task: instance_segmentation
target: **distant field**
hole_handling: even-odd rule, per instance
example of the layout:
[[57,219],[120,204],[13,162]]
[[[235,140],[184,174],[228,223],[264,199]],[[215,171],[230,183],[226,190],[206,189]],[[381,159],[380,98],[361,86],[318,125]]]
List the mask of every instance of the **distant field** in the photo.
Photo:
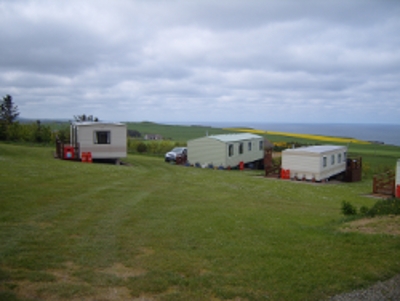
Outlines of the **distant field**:
[[194,125],[190,126],[170,125],[161,124],[149,122],[144,122],[136,123],[128,122],[127,125],[128,129],[135,130],[139,131],[142,135],[147,134],[158,134],[164,137],[164,139],[168,139],[180,142],[185,142],[188,140],[203,137],[207,135],[212,135],[232,133],[233,132],[217,128],[202,126]]
[[[339,230],[346,221],[340,213],[341,202],[345,200],[357,206],[371,206],[376,200],[366,196],[371,192],[371,179],[356,183],[307,184],[300,182],[266,179],[257,171],[223,171],[175,166],[163,162],[161,158],[129,155],[126,160],[131,166],[88,164],[56,160],[52,156],[53,148],[26,146],[0,143],[0,300],[28,301],[43,300],[215,300],[321,300],[338,293],[367,286],[379,280],[387,279],[400,272],[400,237],[381,234],[344,233]],[[396,149],[361,145],[354,150],[369,156],[394,159],[397,153]],[[174,137],[191,136],[186,130]]]
[[261,135],[280,136],[288,137],[292,139],[296,139],[316,141],[323,142],[347,144],[347,143],[366,144],[370,144],[370,142],[364,141],[351,138],[347,138],[327,136],[307,134],[291,133],[283,132],[269,131],[253,129],[239,128],[225,128],[225,130],[230,130],[236,132],[247,132]]

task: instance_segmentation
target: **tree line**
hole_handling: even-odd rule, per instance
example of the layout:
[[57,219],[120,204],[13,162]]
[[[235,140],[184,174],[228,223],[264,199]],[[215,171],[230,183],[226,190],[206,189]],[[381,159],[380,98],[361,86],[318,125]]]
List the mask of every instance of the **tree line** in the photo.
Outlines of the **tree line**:
[[[6,95],[0,102],[0,141],[14,141],[34,143],[55,143],[56,139],[65,142],[70,141],[70,133],[69,124],[63,124],[55,129],[55,125],[44,124],[39,120],[28,123],[20,123],[18,120],[19,113],[18,106],[14,103],[13,99],[10,95]],[[185,144],[176,142],[161,140],[163,141],[143,141],[135,139],[129,139],[127,147],[129,152],[134,153],[142,153],[159,155],[168,151],[177,146],[184,146]],[[83,114],[74,116],[75,121],[80,122],[99,122],[98,118],[92,115],[87,115]],[[141,138],[142,134],[138,131],[129,129],[127,131],[127,136],[131,138]]]
[[19,112],[18,107],[13,101],[12,96],[6,95],[2,100],[0,104],[0,140],[5,141],[19,141],[23,142],[46,143],[52,142],[53,139],[51,127],[47,125],[43,125],[40,119],[32,123],[21,124],[17,119],[20,113]]
[[[63,125],[56,130],[53,130],[51,126],[47,124],[43,124],[39,119],[34,122],[26,123],[20,123],[18,120],[18,116],[20,115],[18,107],[14,102],[12,96],[6,94],[0,102],[0,141],[15,141],[37,143],[51,143],[55,142],[57,138],[63,141],[69,141],[69,124]],[[74,116],[75,121],[85,122],[83,121],[94,122],[99,122],[98,118],[92,115],[87,115],[83,114]]]

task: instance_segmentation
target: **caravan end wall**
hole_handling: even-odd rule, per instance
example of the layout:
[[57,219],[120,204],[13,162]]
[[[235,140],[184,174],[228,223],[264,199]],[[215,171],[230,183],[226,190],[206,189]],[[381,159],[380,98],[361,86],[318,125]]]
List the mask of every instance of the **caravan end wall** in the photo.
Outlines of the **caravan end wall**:
[[122,158],[127,156],[127,138],[126,125],[118,123],[104,123],[95,122],[91,123],[77,123],[70,125],[73,127],[72,131],[73,135],[72,139],[73,143],[77,143],[79,146],[79,157],[81,158],[82,152],[92,152],[92,159],[115,159]]
[[187,144],[188,150],[188,161],[192,164],[198,163],[204,165],[212,164],[215,166],[226,166],[225,149],[225,144],[220,141],[213,139],[209,139],[209,137],[204,137],[199,139],[189,140]]

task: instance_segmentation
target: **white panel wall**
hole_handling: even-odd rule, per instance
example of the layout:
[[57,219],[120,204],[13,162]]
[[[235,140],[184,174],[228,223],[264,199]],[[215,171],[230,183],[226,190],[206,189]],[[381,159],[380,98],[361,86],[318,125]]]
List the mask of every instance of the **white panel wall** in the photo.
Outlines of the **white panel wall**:
[[[80,145],[80,158],[82,152],[92,152],[92,159],[113,159],[122,158],[127,156],[127,134],[125,126],[115,125],[105,125],[99,124],[97,125],[92,125],[78,126],[77,131],[77,141]],[[97,131],[110,131],[110,144],[94,144],[94,133]]]
[[209,137],[200,138],[188,141],[188,160],[190,164],[194,164],[199,163],[202,165],[207,164],[205,165],[212,164],[215,166],[221,166],[219,165],[225,166],[226,162],[225,153],[225,144],[217,140],[208,138]]
[[[259,142],[264,140],[262,139],[253,139],[251,140],[246,140],[238,142],[227,142],[226,145],[227,166],[235,167],[241,162],[247,163],[256,161],[262,159],[264,156],[264,149],[259,150]],[[230,157],[228,155],[229,147],[230,143],[234,145],[234,155]],[[243,143],[243,153],[239,155],[239,147],[240,143]],[[248,143],[250,142],[252,143],[252,147],[250,151],[248,149]]]
[[[228,167],[228,166],[235,167],[241,162],[247,163],[262,159],[264,155],[264,150],[259,150],[259,142],[263,139],[255,139],[243,141],[243,153],[239,155],[239,146],[241,142],[225,142],[209,137],[200,138],[188,141],[188,160],[190,164],[200,163],[202,165],[212,164],[217,167],[219,166]],[[229,145],[234,145],[234,152],[233,156],[229,156]],[[249,151],[248,146],[249,141],[252,143],[251,151]]]
[[[290,178],[295,178],[296,177],[302,179],[303,177],[308,180],[316,179],[316,181],[320,181],[345,171],[346,167],[346,162],[344,159],[343,154],[344,150],[342,149],[336,151],[321,153],[294,152],[290,150],[282,151],[282,169],[290,170]],[[324,168],[323,164],[323,158],[326,157],[327,164]],[[341,154],[341,163],[338,162],[338,155]],[[332,163],[332,154],[335,158],[333,165]]]

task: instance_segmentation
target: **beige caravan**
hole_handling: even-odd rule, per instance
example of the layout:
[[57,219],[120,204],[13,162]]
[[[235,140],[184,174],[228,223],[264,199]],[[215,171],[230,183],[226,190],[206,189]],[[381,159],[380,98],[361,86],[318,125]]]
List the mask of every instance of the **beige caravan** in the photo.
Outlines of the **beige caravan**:
[[126,125],[121,123],[88,122],[76,122],[71,124],[71,144],[79,151],[79,158],[81,158],[83,152],[91,152],[93,159],[119,159],[127,156],[127,134]]
[[282,170],[290,170],[290,178],[292,178],[321,181],[328,179],[333,176],[343,172],[346,170],[346,165],[347,147],[343,146],[327,145],[320,145],[316,146],[304,147],[282,150]]
[[191,140],[188,141],[188,160],[191,165],[199,164],[202,166],[212,165],[216,167],[236,167],[242,162],[245,164],[262,159],[264,155],[264,138],[261,136],[248,133],[242,133],[238,134],[214,135]]

